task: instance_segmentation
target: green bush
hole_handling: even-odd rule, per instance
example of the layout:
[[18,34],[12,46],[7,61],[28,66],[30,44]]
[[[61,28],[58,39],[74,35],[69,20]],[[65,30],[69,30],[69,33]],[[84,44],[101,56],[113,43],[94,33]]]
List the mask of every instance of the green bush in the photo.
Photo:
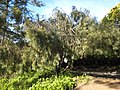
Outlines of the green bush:
[[86,75],[80,76],[74,76],[70,73],[66,72],[63,74],[63,73],[59,75],[46,76],[46,73],[42,73],[44,74],[36,72],[34,73],[27,73],[17,77],[11,78],[2,78],[0,81],[0,90],[71,90],[77,85],[76,81],[77,79],[78,83],[80,83],[84,81],[85,83],[89,77],[85,76]]
[[53,76],[49,78],[45,78],[47,79],[43,78],[39,79],[36,84],[34,84],[31,88],[31,90],[72,90],[74,88],[75,84],[74,80],[70,77],[68,76],[60,75],[62,76]]

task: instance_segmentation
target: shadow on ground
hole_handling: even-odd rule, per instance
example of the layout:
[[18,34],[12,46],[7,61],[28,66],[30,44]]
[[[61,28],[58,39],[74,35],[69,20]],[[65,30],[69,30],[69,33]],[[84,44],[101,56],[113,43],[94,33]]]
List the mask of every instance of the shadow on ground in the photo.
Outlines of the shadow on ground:
[[100,84],[110,87],[108,88],[112,88],[120,90],[120,80],[116,80],[108,79],[103,79],[99,80],[95,80],[94,83],[99,84]]
[[86,83],[81,83],[73,90],[120,90],[120,80],[118,79],[113,80],[115,79],[106,78],[108,79],[104,78],[95,78],[90,81]]
[[73,68],[72,73],[80,75],[89,75],[93,77],[94,77],[94,79],[87,83],[79,84],[79,86],[78,86],[73,90],[120,90],[120,73],[119,68],[114,67],[110,67],[94,68],[87,68],[83,67],[85,68],[74,69]]

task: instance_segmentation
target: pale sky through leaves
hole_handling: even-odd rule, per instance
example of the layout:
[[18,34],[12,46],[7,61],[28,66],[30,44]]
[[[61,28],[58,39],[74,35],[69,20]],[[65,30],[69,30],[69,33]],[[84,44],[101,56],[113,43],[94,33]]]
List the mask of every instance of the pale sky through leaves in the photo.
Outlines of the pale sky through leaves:
[[64,11],[65,12],[68,14],[71,12],[72,8],[72,6],[76,6],[79,11],[81,7],[82,9],[87,8],[85,9],[90,10],[90,14],[93,16],[96,16],[99,21],[110,11],[110,9],[117,5],[119,2],[120,4],[120,0],[42,0],[45,4],[46,6],[39,8],[32,8],[33,11],[40,14],[41,15],[45,15],[46,19],[47,18],[52,14],[52,10],[57,7],[62,8]]

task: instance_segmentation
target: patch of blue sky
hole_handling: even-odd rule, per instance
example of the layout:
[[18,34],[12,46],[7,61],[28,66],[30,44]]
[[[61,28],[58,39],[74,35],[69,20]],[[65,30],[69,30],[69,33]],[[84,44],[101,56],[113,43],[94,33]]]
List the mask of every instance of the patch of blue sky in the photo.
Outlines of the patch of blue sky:
[[44,7],[38,8],[31,7],[32,10],[36,13],[40,14],[41,16],[43,15],[47,18],[51,16],[52,14],[53,9],[57,7],[62,8],[62,10],[68,14],[71,12],[72,8],[72,6],[76,6],[79,11],[80,8],[84,9],[85,7],[88,11],[89,9],[92,16],[96,16],[98,21],[100,21],[110,10],[112,8],[119,3],[120,3],[120,0],[42,0],[45,5]]

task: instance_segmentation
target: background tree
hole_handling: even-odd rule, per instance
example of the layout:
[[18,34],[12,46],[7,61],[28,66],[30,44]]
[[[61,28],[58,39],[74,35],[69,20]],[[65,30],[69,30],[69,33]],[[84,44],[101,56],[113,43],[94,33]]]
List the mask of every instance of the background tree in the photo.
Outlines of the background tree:
[[6,70],[9,71],[13,71],[13,72],[17,70],[18,70],[17,67],[19,67],[18,63],[19,64],[20,64],[22,60],[21,57],[22,50],[25,44],[24,38],[25,32],[25,28],[23,28],[24,24],[27,20],[27,19],[29,20],[33,20],[32,16],[30,15],[34,14],[29,10],[28,5],[32,5],[40,7],[44,5],[39,1],[37,0],[0,0],[0,62],[2,65],[1,69],[5,69],[4,71],[4,73],[6,69],[10,69],[11,68],[15,69],[16,68],[16,70]]
[[[113,7],[110,11],[103,19],[101,23],[103,23],[103,25],[109,27],[113,26],[118,27],[120,27],[120,21],[119,23],[120,19],[120,4],[116,5],[118,6]],[[110,26],[108,26],[108,25],[109,25]]]

